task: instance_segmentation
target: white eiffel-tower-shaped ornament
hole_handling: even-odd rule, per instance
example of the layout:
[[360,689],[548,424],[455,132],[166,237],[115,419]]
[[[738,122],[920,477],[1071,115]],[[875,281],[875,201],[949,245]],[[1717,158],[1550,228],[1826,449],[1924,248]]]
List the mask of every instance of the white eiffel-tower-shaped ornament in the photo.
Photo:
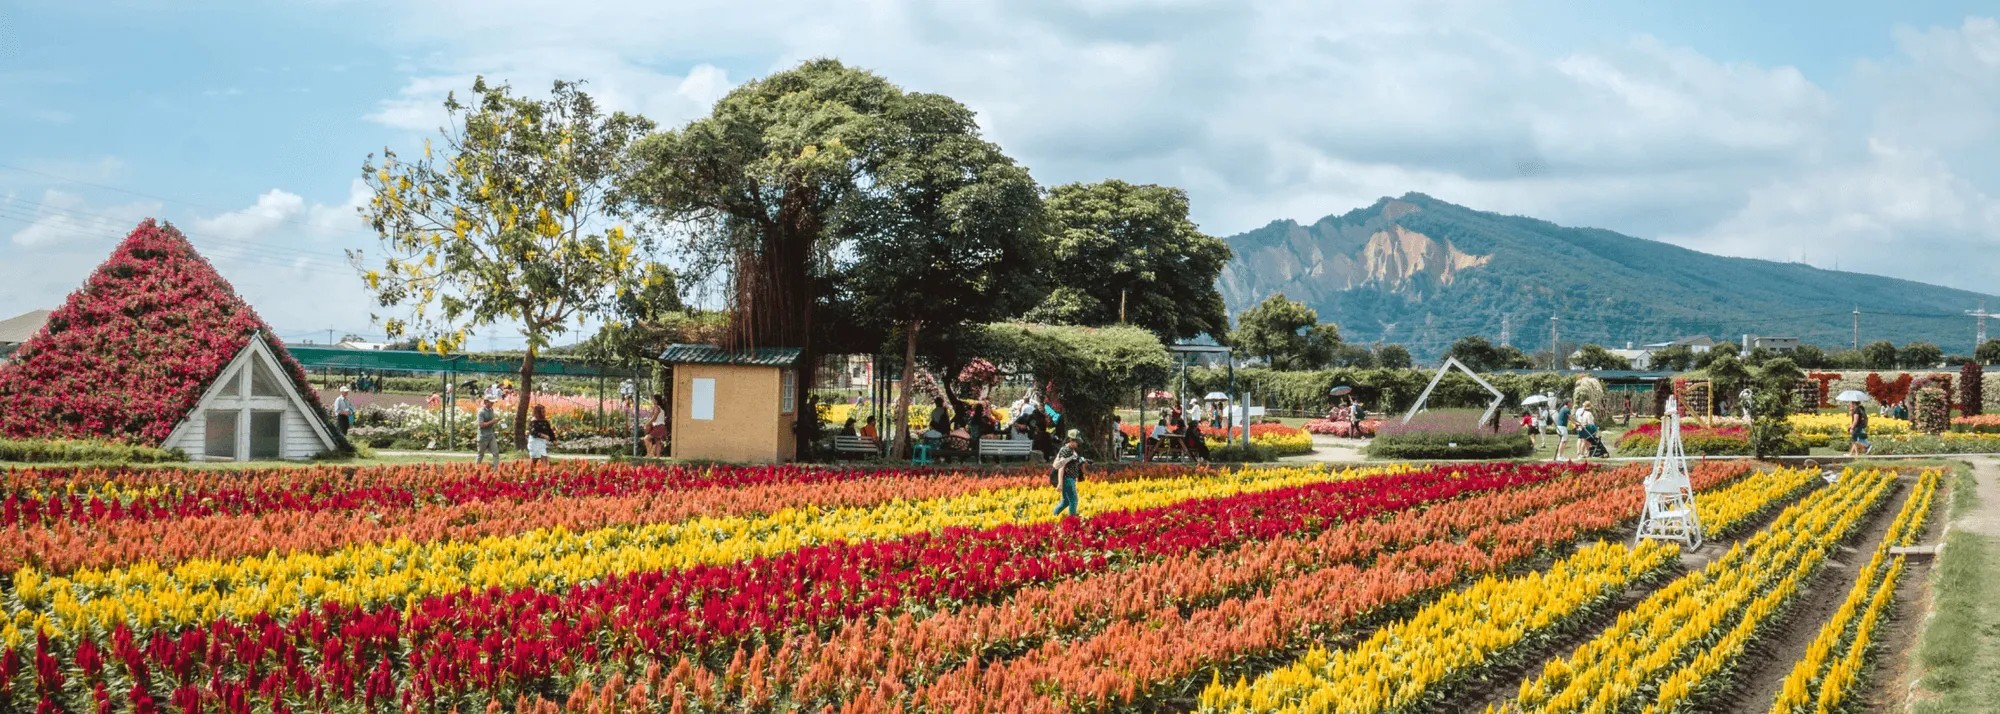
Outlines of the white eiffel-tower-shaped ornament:
[[1669,397],[1661,422],[1661,432],[1651,473],[1645,480],[1645,508],[1638,528],[1637,539],[1655,539],[1681,542],[1689,548],[1700,547],[1703,538],[1702,529],[1697,514],[1687,461],[1681,438],[1678,398]]

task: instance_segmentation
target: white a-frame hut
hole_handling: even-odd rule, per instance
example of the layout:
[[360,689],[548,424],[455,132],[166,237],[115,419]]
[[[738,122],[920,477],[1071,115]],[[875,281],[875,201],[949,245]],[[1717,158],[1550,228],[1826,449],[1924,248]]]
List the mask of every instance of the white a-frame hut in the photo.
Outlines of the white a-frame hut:
[[290,379],[286,379],[275,353],[261,331],[250,339],[202,395],[194,409],[170,432],[162,447],[182,449],[193,460],[211,461],[246,460],[300,460],[337,449],[338,439],[320,411],[311,407]]

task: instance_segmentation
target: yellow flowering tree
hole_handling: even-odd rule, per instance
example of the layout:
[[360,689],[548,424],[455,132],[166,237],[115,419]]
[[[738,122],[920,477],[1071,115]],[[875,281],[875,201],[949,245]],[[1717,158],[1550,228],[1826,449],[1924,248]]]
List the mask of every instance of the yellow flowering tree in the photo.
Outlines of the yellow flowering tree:
[[392,338],[411,332],[440,353],[460,348],[471,329],[498,324],[516,324],[528,343],[522,364],[514,433],[518,444],[524,438],[536,356],[554,337],[608,309],[642,272],[643,239],[624,228],[614,195],[626,149],[654,127],[646,118],[620,113],[604,114],[576,82],[557,81],[547,100],[515,96],[506,84],[490,85],[481,77],[463,102],[455,92],[444,101],[449,117],[439,148],[426,139],[421,157],[406,158],[386,148],[378,164],[372,153],[363,164],[363,178],[375,195],[359,210],[380,236],[381,255],[348,254],[383,307],[409,307],[410,315],[383,321]]

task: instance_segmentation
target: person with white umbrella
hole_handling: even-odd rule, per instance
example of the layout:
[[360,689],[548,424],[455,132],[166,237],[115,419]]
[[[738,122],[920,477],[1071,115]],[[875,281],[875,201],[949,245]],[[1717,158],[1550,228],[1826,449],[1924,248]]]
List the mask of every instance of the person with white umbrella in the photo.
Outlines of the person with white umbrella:
[[[1848,456],[1860,456],[1874,450],[1874,444],[1868,443],[1868,410],[1862,409],[1862,400],[1849,400],[1848,405]],[[1845,394],[1839,394],[1844,398]]]

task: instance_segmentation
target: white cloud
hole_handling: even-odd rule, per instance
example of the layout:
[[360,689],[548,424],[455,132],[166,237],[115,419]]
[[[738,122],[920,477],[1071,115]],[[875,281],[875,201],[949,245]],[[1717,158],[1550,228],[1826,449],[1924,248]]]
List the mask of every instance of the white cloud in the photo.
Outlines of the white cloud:
[[91,209],[81,195],[50,188],[44,192],[39,202],[33,203],[11,196],[1,207],[8,207],[8,214],[32,213],[26,226],[13,233],[10,241],[17,247],[30,250],[83,247],[114,244],[144,218],[158,211],[161,205],[156,202],[142,202]]
[[[764,3],[753,14],[730,2],[578,1],[556,14],[526,11],[527,0],[445,0],[399,5],[398,40],[422,55],[402,90],[370,118],[397,128],[432,130],[442,121],[437,100],[481,73],[534,91],[554,77],[585,78],[606,107],[645,113],[667,126],[698,116],[733,82],[825,55],[878,72],[909,89],[947,93],[978,111],[985,131],[1047,183],[1114,178],[1185,186],[1204,229],[1231,234],[1281,217],[1309,221],[1414,189],[1472,207],[1603,227],[1736,255],[1794,258],[1806,237],[1851,236],[1852,249],[1828,245],[1807,255],[1825,265],[1837,249],[1853,267],[1984,290],[2000,259],[1946,254],[1990,230],[1980,206],[2000,188],[2000,24],[1975,17],[1956,27],[1893,30],[1897,51],[1817,84],[1793,67],[1724,61],[1647,36],[1586,40],[1553,52],[1512,19],[1519,8],[1501,0],[1428,0],[1400,3],[1281,1],[1251,4],[1182,0],[1006,1],[872,0],[834,12],[804,0]],[[1860,243],[1866,234],[1878,255],[1863,263]]]

